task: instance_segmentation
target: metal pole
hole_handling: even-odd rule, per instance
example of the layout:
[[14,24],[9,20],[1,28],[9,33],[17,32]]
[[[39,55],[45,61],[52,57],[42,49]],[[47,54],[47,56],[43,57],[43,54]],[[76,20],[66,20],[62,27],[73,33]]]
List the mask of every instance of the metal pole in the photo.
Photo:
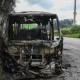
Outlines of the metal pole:
[[74,0],[74,26],[76,23],[76,13],[77,15],[76,10],[76,0]]

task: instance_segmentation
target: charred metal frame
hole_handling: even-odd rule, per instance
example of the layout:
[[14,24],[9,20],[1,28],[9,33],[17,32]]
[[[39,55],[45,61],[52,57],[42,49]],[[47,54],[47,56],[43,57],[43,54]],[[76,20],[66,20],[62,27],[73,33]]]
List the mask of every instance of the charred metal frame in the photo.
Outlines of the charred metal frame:
[[[1,53],[0,58],[2,55],[2,58],[1,58],[4,63],[4,61],[7,62],[6,66],[4,67],[8,68],[6,70],[12,69],[11,72],[16,73],[15,71],[17,71],[18,74],[20,70],[22,75],[24,72],[25,76],[27,71],[25,73],[24,67],[26,70],[25,66],[26,67],[23,63],[23,58],[22,60],[23,56],[22,58],[23,54],[26,59],[26,56],[24,55],[28,55],[30,58],[28,59],[28,63],[26,64],[28,67],[29,68],[31,68],[32,58],[33,57],[37,56],[35,57],[37,58],[33,61],[35,62],[39,60],[39,58],[42,58],[41,64],[44,66],[46,67],[47,65],[52,66],[54,65],[55,67],[55,72],[59,72],[61,68],[61,66],[60,66],[62,63],[62,57],[63,43],[63,39],[61,34],[60,25],[59,27],[59,22],[58,18],[56,14],[54,14],[43,12],[22,12],[18,13],[12,13],[7,16],[9,16],[8,20],[9,22],[7,27],[8,31],[7,29],[8,33],[7,31],[8,35],[7,33],[8,37],[7,44],[6,48],[4,47],[3,46],[1,50],[0,51]],[[42,28],[43,26],[46,30],[46,24],[48,24],[49,22],[50,26],[50,31],[51,31],[49,35],[50,37],[49,41],[48,39],[43,39],[43,41],[41,37],[41,40],[35,40],[37,39],[31,40],[15,39],[13,35],[13,34],[12,30],[13,31],[11,19],[13,22],[14,20],[18,22],[19,26],[18,24],[18,29],[19,27],[21,22],[25,23],[31,23],[31,20],[30,22],[29,20],[27,21],[27,19],[27,18],[30,19],[32,18],[35,20],[33,21],[32,22],[33,23],[35,23],[35,21],[38,25],[40,27],[42,23]],[[54,32],[53,19],[56,19],[57,21],[57,25],[59,37],[55,42],[54,37]],[[19,56],[20,60],[19,61],[15,61],[17,60],[13,58],[14,56],[15,55],[11,56],[12,54],[10,53],[14,52],[12,53],[16,52],[16,49],[20,51],[17,53],[21,54]],[[22,18],[20,17],[25,17],[25,20],[26,22],[24,22]],[[41,71],[40,69],[41,73],[45,74],[42,69]],[[4,42],[0,42],[4,44],[1,45],[6,45]],[[12,52],[9,51],[9,47],[12,51]],[[36,73],[31,71],[31,73],[35,74]],[[45,65],[42,64],[44,64],[44,60],[45,62],[46,60]],[[51,75],[53,73],[52,71]],[[11,65],[12,62],[12,67]],[[31,69],[27,69],[29,70]],[[37,18],[34,18],[35,17]],[[47,31],[46,32],[47,34]],[[15,46],[17,47],[14,47]],[[42,56],[39,56],[40,55]],[[52,64],[53,63],[55,64]]]

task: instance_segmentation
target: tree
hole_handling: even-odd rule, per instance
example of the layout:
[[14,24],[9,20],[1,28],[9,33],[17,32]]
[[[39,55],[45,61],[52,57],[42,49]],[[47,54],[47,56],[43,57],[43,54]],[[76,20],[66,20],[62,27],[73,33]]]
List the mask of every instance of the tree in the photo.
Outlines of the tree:
[[0,0],[0,12],[5,12],[5,14],[7,14],[12,11],[13,11],[15,4],[16,0]]
[[6,29],[7,18],[7,14],[14,10],[15,5],[16,1],[17,0],[0,0],[0,27],[3,31],[4,32],[5,27]]
[[65,19],[60,21],[60,25],[63,29],[63,27],[68,27],[72,25],[73,23],[73,19]]

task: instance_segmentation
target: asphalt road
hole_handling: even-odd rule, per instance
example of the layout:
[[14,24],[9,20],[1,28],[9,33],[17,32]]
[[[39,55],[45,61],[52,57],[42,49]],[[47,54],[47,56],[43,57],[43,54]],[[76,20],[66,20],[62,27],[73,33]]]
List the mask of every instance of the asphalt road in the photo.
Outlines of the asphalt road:
[[67,67],[67,69],[64,69],[64,74],[63,72],[64,76],[64,79],[62,80],[80,80],[80,39],[72,38],[64,38],[64,45],[63,58],[63,67]]
[[64,44],[63,57],[63,73],[59,75],[55,76],[51,78],[47,79],[43,78],[45,79],[37,79],[40,80],[80,80],[80,39],[70,38],[64,38]]

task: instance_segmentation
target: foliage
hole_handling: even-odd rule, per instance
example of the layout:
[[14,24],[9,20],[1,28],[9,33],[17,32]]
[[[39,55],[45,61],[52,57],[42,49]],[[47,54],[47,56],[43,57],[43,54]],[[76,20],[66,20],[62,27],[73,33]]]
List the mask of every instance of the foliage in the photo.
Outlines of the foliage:
[[76,33],[80,33],[80,26],[76,25],[74,26],[72,26],[71,31],[70,29],[71,33],[75,34]]
[[60,24],[61,28],[68,27],[72,26],[73,22],[73,19],[63,19],[65,20],[60,20]]
[[70,34],[70,31],[68,30],[60,30],[63,32],[61,33],[65,35]]
[[13,11],[15,4],[16,0],[0,0],[0,10],[1,12],[5,12],[6,14],[12,11]]
[[[80,38],[80,25],[77,25],[73,26],[66,28],[61,29],[61,31],[64,37],[71,37],[76,38]],[[53,32],[57,35],[58,32],[57,31]]]
[[7,14],[14,10],[15,4],[17,0],[0,0],[0,27],[3,31],[6,27],[7,19]]
[[71,33],[70,30],[70,28],[63,28],[61,31],[63,35],[66,35]]
[[[16,0],[0,0],[0,28],[3,26],[7,19],[6,19],[8,12],[9,14],[12,10],[13,11],[15,4]],[[5,80],[4,77],[4,76],[1,71],[1,65],[0,68],[0,80]]]
[[74,38],[80,38],[80,34],[69,34],[67,35],[63,35],[63,37],[67,37]]
[[56,36],[58,35],[58,31],[56,29],[54,32],[55,37]]

